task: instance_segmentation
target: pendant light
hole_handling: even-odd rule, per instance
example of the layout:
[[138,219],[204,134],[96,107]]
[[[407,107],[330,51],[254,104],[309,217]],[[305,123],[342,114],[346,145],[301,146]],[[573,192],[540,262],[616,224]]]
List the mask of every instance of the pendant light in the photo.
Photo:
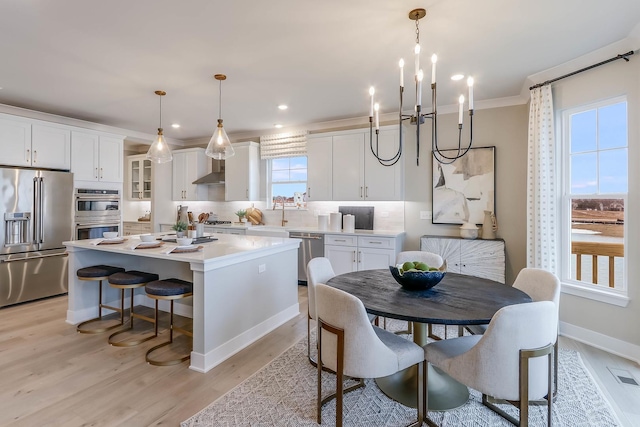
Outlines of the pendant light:
[[221,117],[221,87],[222,81],[226,79],[226,75],[222,74],[217,74],[213,77],[219,81],[219,115],[217,127],[209,142],[205,152],[207,156],[214,158],[212,159],[222,160],[230,157],[234,155],[234,150],[231,144],[228,136],[223,126],[223,121]]
[[160,119],[159,123],[158,134],[156,138],[150,147],[147,153],[147,158],[156,163],[164,163],[172,161],[172,154],[170,149],[164,138],[163,134],[162,123],[162,102],[161,104],[162,96],[166,96],[166,92],[158,90],[154,93],[159,96],[160,100]]

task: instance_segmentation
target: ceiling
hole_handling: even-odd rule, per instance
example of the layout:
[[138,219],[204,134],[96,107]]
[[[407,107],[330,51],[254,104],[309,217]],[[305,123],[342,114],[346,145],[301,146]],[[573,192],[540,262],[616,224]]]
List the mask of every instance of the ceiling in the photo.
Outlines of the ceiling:
[[[390,1],[386,0],[259,1],[163,0],[0,0],[0,103],[74,118],[154,135],[159,123],[159,100],[153,91],[163,89],[162,122],[167,137],[182,140],[211,136],[218,116],[219,86],[212,74],[223,73],[229,77],[222,84],[222,115],[228,134],[248,132],[278,133],[273,124],[280,123],[287,128],[303,127],[307,124],[369,115],[368,88],[375,85],[382,112],[395,112],[398,104],[399,58],[405,57],[405,82],[412,80],[415,22],[408,19],[408,11],[418,7],[427,8],[427,17],[420,21],[421,60],[427,77],[430,53],[438,53],[438,99],[441,104],[454,104],[459,94],[466,92],[464,83],[448,80],[453,73],[473,74],[476,82],[474,97],[477,102],[520,95],[526,78],[627,37],[640,22],[640,0],[544,0],[532,1],[490,0],[482,2],[473,0]],[[407,85],[405,104],[414,103],[413,89]],[[282,103],[290,106],[285,112],[276,108]],[[168,126],[177,121],[181,129]]]

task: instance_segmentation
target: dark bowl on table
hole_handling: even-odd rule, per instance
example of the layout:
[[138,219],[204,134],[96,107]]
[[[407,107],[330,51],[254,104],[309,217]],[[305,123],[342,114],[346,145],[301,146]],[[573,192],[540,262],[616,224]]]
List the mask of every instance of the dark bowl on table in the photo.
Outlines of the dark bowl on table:
[[445,271],[406,271],[401,275],[398,270],[398,268],[394,266],[390,266],[389,268],[394,279],[404,288],[408,290],[427,290],[437,285],[442,280],[446,273]]

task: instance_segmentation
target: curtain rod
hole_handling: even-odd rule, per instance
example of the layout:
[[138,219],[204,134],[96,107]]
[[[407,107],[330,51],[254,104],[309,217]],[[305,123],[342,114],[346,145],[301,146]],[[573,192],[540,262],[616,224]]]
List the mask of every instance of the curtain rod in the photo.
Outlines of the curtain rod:
[[560,80],[577,74],[600,66],[623,58],[626,62],[630,62],[628,56],[634,55],[634,51],[630,51],[624,54],[620,54],[607,60],[600,62],[567,74],[554,79],[548,80],[530,87],[529,90],[532,90],[555,82]]

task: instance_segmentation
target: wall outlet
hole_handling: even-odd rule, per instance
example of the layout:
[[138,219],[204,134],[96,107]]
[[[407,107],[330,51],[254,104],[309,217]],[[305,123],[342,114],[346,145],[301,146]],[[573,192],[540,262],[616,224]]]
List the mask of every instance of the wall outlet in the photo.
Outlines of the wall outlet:
[[264,273],[266,270],[266,264],[260,264],[258,270],[259,273]]
[[419,216],[421,220],[427,220],[432,219],[432,211],[420,211],[420,216]]

